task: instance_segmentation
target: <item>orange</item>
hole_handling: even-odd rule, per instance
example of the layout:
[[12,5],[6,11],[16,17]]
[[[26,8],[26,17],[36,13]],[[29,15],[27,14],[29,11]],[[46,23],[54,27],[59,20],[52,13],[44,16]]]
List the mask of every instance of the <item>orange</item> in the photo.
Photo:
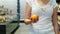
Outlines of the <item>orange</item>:
[[39,20],[39,16],[36,14],[32,15],[31,18],[32,22],[35,22]]

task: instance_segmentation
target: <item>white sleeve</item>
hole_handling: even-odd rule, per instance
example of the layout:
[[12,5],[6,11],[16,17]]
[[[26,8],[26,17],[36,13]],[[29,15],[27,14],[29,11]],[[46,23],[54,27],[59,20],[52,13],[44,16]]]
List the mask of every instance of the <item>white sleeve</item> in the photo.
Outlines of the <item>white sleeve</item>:
[[31,8],[32,4],[32,0],[26,0],[26,1],[30,6]]
[[54,8],[58,6],[58,4],[56,2],[56,0],[52,0],[53,9]]

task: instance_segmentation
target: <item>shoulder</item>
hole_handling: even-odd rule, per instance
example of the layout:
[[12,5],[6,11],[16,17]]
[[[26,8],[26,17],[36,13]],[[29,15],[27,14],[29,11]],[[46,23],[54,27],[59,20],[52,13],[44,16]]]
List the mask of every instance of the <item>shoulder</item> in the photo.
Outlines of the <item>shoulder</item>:
[[27,2],[31,7],[33,3],[33,0],[26,0],[26,4]]
[[34,0],[26,0],[26,2],[32,2]]
[[56,1],[57,0],[51,0],[51,1],[53,8],[56,8],[58,5]]
[[58,10],[58,8],[56,6],[53,11],[53,14],[57,14]]

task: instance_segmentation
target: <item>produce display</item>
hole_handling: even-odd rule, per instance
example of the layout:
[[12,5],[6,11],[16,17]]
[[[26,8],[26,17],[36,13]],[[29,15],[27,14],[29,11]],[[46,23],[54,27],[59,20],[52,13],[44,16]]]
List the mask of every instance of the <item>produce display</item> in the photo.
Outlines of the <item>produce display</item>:
[[58,16],[58,21],[60,21],[60,16]]
[[6,8],[3,7],[5,6],[0,6],[0,23],[8,21],[11,21],[14,17],[10,14],[13,14],[11,9],[10,11]]
[[56,6],[58,7],[58,13],[57,11],[58,15],[58,21],[60,24],[60,5]]

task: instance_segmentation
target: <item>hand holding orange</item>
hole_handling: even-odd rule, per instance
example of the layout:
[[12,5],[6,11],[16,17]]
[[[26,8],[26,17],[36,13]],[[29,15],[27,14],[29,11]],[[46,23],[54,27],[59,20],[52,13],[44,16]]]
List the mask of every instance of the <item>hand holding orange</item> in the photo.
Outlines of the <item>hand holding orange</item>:
[[35,14],[31,16],[31,21],[34,23],[38,21],[39,20],[39,16],[36,14]]
[[24,19],[24,21],[26,25],[31,24],[31,20],[29,19]]

